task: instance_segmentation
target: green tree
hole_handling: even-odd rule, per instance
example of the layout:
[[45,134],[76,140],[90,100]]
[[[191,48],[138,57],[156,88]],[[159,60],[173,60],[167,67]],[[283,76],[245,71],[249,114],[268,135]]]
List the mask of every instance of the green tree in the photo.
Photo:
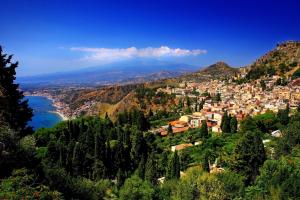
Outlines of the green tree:
[[231,133],[236,133],[237,131],[238,124],[237,119],[235,116],[233,116],[230,121],[230,125]]
[[169,124],[167,130],[169,136],[173,136],[173,129],[171,124]]
[[257,131],[258,129],[257,125],[254,119],[250,116],[247,117],[241,122],[240,127],[241,132],[253,131]]
[[144,156],[146,155],[147,151],[147,147],[146,142],[144,138],[143,133],[139,131],[134,131],[132,135],[132,144],[130,153],[131,159],[133,162],[133,166],[137,166],[143,157]]
[[202,123],[200,130],[200,137],[203,138],[208,138],[209,136],[209,134],[206,120],[205,119]]
[[258,194],[256,194],[262,198],[260,199],[268,199],[266,198],[275,199],[271,197],[276,195],[280,199],[297,199],[300,194],[300,173],[298,165],[292,162],[289,158],[283,157],[278,160],[267,160],[264,164],[260,171],[260,175],[258,176],[254,186],[258,188]]
[[205,103],[205,100],[201,100],[201,102],[200,102],[198,107],[198,111],[202,110]]
[[35,174],[30,174],[27,169],[22,168],[22,169],[15,170],[12,175],[8,178],[6,179],[2,179],[0,183],[0,199],[57,199],[55,200],[63,199],[62,194],[57,191],[51,191],[48,186],[35,184],[36,179],[38,178],[33,175]]
[[134,175],[130,178],[126,179],[126,180],[123,186],[120,190],[119,194],[119,198],[122,200],[152,200],[154,195],[154,190],[149,182],[145,181],[142,180],[142,179],[135,175]]
[[290,112],[289,104],[287,104],[286,109],[282,110],[279,110],[277,114],[277,116],[279,120],[280,123],[284,125],[287,125],[289,121],[289,110]]
[[170,157],[168,163],[166,173],[166,179],[168,180],[175,179],[179,179],[180,177],[180,162],[179,157],[177,151],[175,151]]
[[197,187],[200,199],[216,200],[219,199],[226,199],[226,194],[225,192],[223,183],[214,175],[207,173],[203,173],[197,180]]
[[260,83],[260,85],[263,91],[266,90],[266,85],[264,80],[261,80]]
[[230,119],[231,117],[229,116],[227,111],[225,111],[221,122],[221,128],[223,133],[229,133],[231,132],[230,125]]
[[191,114],[192,112],[191,108],[189,107],[188,106],[185,110],[186,115],[187,114]]
[[137,122],[137,124],[138,130],[143,131],[147,131],[150,127],[150,125],[147,118],[145,117],[143,112],[140,111],[138,115]]
[[117,174],[117,186],[120,187],[123,185],[126,178],[126,175],[124,171],[120,168],[119,167]]
[[235,199],[242,198],[244,195],[244,187],[243,178],[238,174],[234,172],[227,170],[226,171],[221,173],[217,174],[217,179],[222,183],[226,198],[224,199]]
[[33,115],[32,110],[28,105],[28,100],[24,100],[23,92],[19,90],[19,85],[15,83],[16,76],[16,69],[18,66],[18,62],[14,63],[11,61],[12,55],[8,56],[3,53],[1,45],[0,47],[0,92],[1,96],[5,98],[7,104],[4,109],[3,116],[4,120],[8,123],[9,127],[17,131],[20,131],[22,137],[23,136],[32,132],[32,128],[28,127],[27,122],[31,119]]
[[180,180],[180,181],[176,180],[166,181],[161,188],[168,189],[169,194],[168,195],[164,194],[161,196],[165,195],[163,199],[180,199],[185,200],[196,199],[200,199],[199,193],[199,189],[197,188],[198,184],[199,177],[205,173],[202,169],[201,167],[197,166],[195,167],[191,167],[186,170],[186,174]]
[[152,117],[153,116],[153,112],[151,108],[150,108],[148,113],[148,117]]
[[186,103],[187,107],[190,107],[191,105],[191,101],[189,97],[187,95],[186,99]]
[[276,147],[276,153],[279,158],[282,154],[283,155],[289,154],[294,147],[300,144],[300,122],[298,121],[294,121],[296,122],[289,123],[287,127],[282,131],[283,133],[283,134],[282,138],[280,138]]
[[281,63],[280,62],[279,67],[281,73],[285,73],[287,69],[287,67],[285,63]]
[[145,175],[146,161],[147,163],[146,158],[144,154],[140,161],[138,165],[138,167],[136,171],[136,174],[142,179],[146,178],[145,177]]
[[181,100],[180,98],[178,105],[178,109],[182,109],[184,105],[183,104],[182,98]]
[[204,154],[202,161],[202,169],[207,172],[210,172],[209,159],[209,153],[206,151]]
[[279,78],[277,79],[275,84],[277,85],[281,85],[282,84],[282,80],[283,79]]
[[262,165],[266,159],[266,155],[263,143],[258,133],[250,132],[246,132],[236,146],[234,150],[233,161],[231,168],[238,173],[242,175],[246,178],[245,183],[248,185],[254,182],[256,177],[259,173],[259,169]]
[[157,171],[157,165],[154,157],[154,153],[150,153],[150,155],[148,157],[145,168],[145,180],[152,184],[153,185],[155,185],[157,181],[157,178],[156,173],[157,175],[156,169]]
[[215,97],[215,101],[218,102],[222,101],[221,100],[221,94],[219,93],[217,93]]

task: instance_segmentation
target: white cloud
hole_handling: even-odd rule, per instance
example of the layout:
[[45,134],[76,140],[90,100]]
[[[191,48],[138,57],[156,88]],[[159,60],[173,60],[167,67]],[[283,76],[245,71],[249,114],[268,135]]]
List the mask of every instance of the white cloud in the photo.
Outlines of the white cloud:
[[205,50],[197,49],[191,50],[187,49],[183,49],[177,48],[173,49],[166,46],[162,46],[158,48],[149,47],[145,48],[138,48],[134,47],[126,48],[99,48],[77,47],[73,47],[69,49],[72,51],[77,51],[86,53],[85,57],[82,58],[82,60],[91,61],[102,61],[106,62],[118,60],[136,58],[141,57],[150,58],[167,57],[192,56],[198,55],[205,54],[208,52]]

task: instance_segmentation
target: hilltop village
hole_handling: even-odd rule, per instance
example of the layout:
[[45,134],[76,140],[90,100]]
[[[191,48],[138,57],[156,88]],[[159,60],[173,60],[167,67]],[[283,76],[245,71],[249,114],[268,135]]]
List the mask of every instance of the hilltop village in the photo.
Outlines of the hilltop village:
[[[159,88],[156,92],[164,92],[170,94],[175,94],[177,98],[181,99],[186,97],[198,99],[191,106],[192,110],[195,111],[190,114],[182,114],[178,120],[169,122],[171,123],[174,133],[184,132],[190,128],[195,128],[200,127],[202,122],[206,121],[208,126],[212,132],[222,133],[221,121],[225,111],[232,116],[236,117],[239,122],[247,116],[253,116],[269,112],[277,113],[281,109],[285,109],[288,104],[291,109],[296,109],[300,101],[300,88],[296,83],[300,80],[296,80],[285,86],[277,85],[280,76],[274,76],[269,78],[262,83],[262,80],[257,80],[253,83],[237,84],[234,82],[227,82],[219,80],[214,80],[207,82],[198,83],[194,82],[181,83],[178,88],[173,88],[169,87],[163,88]],[[155,130],[163,136],[167,135],[167,125]],[[202,109],[197,108],[203,101]]]

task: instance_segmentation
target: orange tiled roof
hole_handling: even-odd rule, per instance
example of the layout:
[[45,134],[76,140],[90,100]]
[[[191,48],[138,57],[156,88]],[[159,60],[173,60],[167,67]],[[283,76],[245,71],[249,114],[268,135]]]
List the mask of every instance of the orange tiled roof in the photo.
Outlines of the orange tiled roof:
[[187,144],[183,144],[177,145],[176,144],[175,149],[179,151],[180,150],[185,149],[187,147],[194,146],[192,144],[188,143]]
[[[184,132],[188,130],[189,128],[190,127],[185,127],[179,128],[173,127],[173,132],[174,134]],[[161,136],[167,136],[168,134],[168,132],[167,131],[163,131],[159,134],[161,134]]]

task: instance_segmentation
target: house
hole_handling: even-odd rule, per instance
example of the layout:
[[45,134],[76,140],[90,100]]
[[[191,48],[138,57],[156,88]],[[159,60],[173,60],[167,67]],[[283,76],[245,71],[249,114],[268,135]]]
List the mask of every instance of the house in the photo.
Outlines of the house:
[[[180,133],[187,131],[189,128],[188,123],[183,121],[173,121],[169,123],[172,126],[173,134]],[[166,136],[168,135],[168,131],[167,130],[168,126],[164,126],[164,128],[160,133],[161,136]]]
[[181,121],[189,123],[191,119],[191,116],[187,115],[184,115],[180,117],[179,121]]
[[185,143],[187,144],[183,144],[172,146],[171,149],[172,152],[179,151],[185,149],[185,148],[193,146],[193,144],[189,143]]
[[280,130],[275,130],[277,131],[274,131],[270,134],[274,137],[282,137],[282,134]]
[[221,173],[225,171],[225,169],[221,167],[218,167],[218,157],[213,164],[212,163],[211,165],[209,161],[209,171],[211,173]]
[[190,122],[191,127],[194,128],[202,126],[201,125],[201,120],[199,119],[192,119]]
[[221,133],[222,133],[222,130],[220,126],[218,125],[212,127],[212,132]]

